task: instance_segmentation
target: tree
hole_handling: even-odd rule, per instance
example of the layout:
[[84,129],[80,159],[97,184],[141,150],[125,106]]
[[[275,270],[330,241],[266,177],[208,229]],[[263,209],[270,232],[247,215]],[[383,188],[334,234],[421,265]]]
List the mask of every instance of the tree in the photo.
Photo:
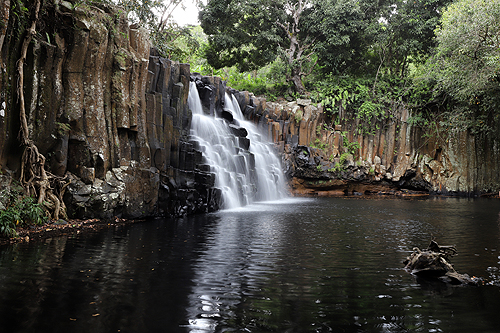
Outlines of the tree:
[[[333,8],[342,8],[333,6],[336,2],[347,3],[356,3],[351,0],[330,1],[308,0],[281,0],[277,1],[261,0],[234,1],[230,0],[210,0],[200,13],[200,21],[205,32],[209,37],[209,47],[207,51],[207,58],[210,64],[216,68],[237,65],[243,71],[254,69],[265,65],[275,60],[280,55],[288,67],[287,80],[292,82],[297,92],[302,94],[306,91],[301,79],[310,73],[318,58],[316,47],[321,41],[325,42],[328,38],[324,36],[324,31],[333,32],[335,29],[323,30],[317,27],[327,20],[329,14],[323,10],[329,6]],[[331,41],[336,37],[329,36]]]
[[404,76],[410,63],[421,63],[427,59],[431,51],[435,46],[435,30],[439,23],[443,10],[452,0],[418,0],[412,1],[400,0],[396,0],[389,6],[390,12],[386,13],[385,17],[387,24],[384,24],[384,32],[381,34],[386,38],[379,45],[379,52],[383,54],[387,64],[393,74],[402,77]]
[[217,69],[237,65],[241,71],[253,70],[265,65],[276,58],[278,50],[278,45],[282,40],[279,27],[275,24],[278,15],[283,15],[274,1],[260,0],[239,1],[235,0],[210,0],[200,11],[199,16],[202,28],[208,36],[208,46],[206,52],[208,62]]
[[307,18],[307,25],[313,35],[317,36],[317,42],[315,46],[315,50],[324,73],[325,72],[339,74],[349,72],[366,72],[367,65],[367,51],[374,39],[375,35],[375,31],[370,31],[370,22],[380,17],[380,9],[384,6],[378,1],[333,0],[327,1],[318,0],[314,9]]
[[[131,23],[137,23],[142,25],[149,29],[152,42],[162,55],[173,60],[181,60],[187,57],[199,47],[197,40],[191,36],[191,27],[182,27],[177,24],[173,15],[174,10],[180,6],[184,9],[184,4],[186,0],[107,0],[115,3],[124,8]],[[198,3],[200,0],[188,0]],[[188,42],[183,42],[188,39]]]
[[[374,1],[338,0],[248,0],[244,1],[228,0],[210,0],[200,13],[200,21],[205,32],[209,37],[209,46],[206,53],[209,63],[216,68],[237,65],[243,72],[266,65],[274,60],[280,55],[288,67],[287,79],[293,83],[296,91],[302,94],[305,90],[301,79],[310,73],[318,60],[327,71],[335,71],[348,63],[352,64],[353,59],[363,54],[366,44],[363,40],[364,32],[367,26],[365,20],[376,16],[369,11]],[[373,15],[367,17],[367,12]]]
[[484,94],[497,95],[499,90],[500,52],[500,0],[460,0],[450,5],[443,14],[441,25],[436,31],[438,44],[435,56],[432,61],[433,69],[437,79],[444,89],[459,101],[466,101]]
[[282,0],[278,1],[262,0],[237,1],[211,0],[202,9],[200,16],[201,24],[205,32],[209,37],[209,46],[206,53],[209,63],[216,68],[236,65],[243,71],[255,69],[270,63],[280,55],[288,67],[287,80],[293,82],[296,92],[302,94],[306,91],[302,81],[302,77],[308,75],[315,63],[313,60],[314,48],[317,37],[310,34],[310,30],[303,24],[305,16],[309,15],[316,1],[308,0]]
[[277,21],[276,24],[283,29],[284,34],[288,37],[280,46],[289,41],[288,48],[282,47],[283,57],[288,66],[290,71],[287,76],[287,80],[293,82],[296,92],[300,94],[305,93],[305,88],[302,82],[302,76],[310,74],[314,65],[309,66],[309,73],[304,72],[306,62],[311,62],[314,53],[313,49],[316,39],[309,34],[300,34],[301,30],[301,22],[304,12],[311,3],[306,0],[299,0],[295,2],[285,2],[284,5],[285,12],[289,14],[290,18],[283,22]]

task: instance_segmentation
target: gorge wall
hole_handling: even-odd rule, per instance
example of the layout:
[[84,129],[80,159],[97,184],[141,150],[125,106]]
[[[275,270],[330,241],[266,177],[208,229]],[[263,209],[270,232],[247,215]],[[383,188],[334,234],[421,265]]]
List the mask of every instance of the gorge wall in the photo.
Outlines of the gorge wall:
[[[222,206],[220,190],[214,188],[214,176],[203,162],[202,153],[190,138],[191,113],[187,104],[189,81],[195,81],[201,97],[205,114],[224,116],[224,92],[233,92],[246,118],[253,121],[276,145],[283,157],[283,166],[290,180],[290,190],[296,195],[403,194],[413,191],[424,193],[474,195],[497,193],[500,189],[500,150],[498,142],[464,132],[442,135],[437,132],[410,126],[408,109],[402,104],[395,104],[387,108],[387,117],[364,122],[340,108],[334,126],[321,106],[306,99],[289,102],[268,102],[249,93],[230,90],[220,78],[191,74],[189,65],[176,63],[160,57],[151,46],[144,31],[140,27],[130,26],[122,13],[112,5],[74,6],[75,1],[56,0],[44,5],[37,35],[31,44],[25,70],[26,105],[31,138],[46,157],[51,172],[70,180],[64,199],[71,217],[113,217],[177,216],[214,211]],[[14,69],[18,56],[23,22],[10,6],[10,1],[0,0],[0,19],[8,24],[0,25],[0,190],[12,185],[20,173],[19,106],[15,89],[16,75]]]
[[[31,44],[25,69],[25,96],[30,136],[47,160],[50,171],[71,181],[64,197],[70,217],[111,217],[116,215],[125,217],[174,216],[217,210],[220,204],[220,191],[213,188],[214,176],[206,170],[198,170],[203,155],[189,141],[190,113],[187,104],[190,75],[189,65],[176,63],[158,56],[151,48],[146,31],[129,25],[121,10],[110,5],[88,6],[76,6],[70,1],[45,2],[37,29],[38,33]],[[9,1],[2,1],[2,21],[10,23],[1,28],[0,133],[0,184],[4,189],[19,177],[21,153],[19,140],[19,108],[15,87],[16,75],[14,71],[22,36],[15,34],[21,30],[18,13],[9,12]]]
[[247,107],[245,115],[262,123],[262,117],[267,118],[269,138],[279,145],[284,155],[284,167],[289,177],[292,192],[297,195],[316,195],[379,194],[416,195],[435,194],[472,196],[483,195],[498,195],[500,188],[500,146],[498,141],[485,135],[475,135],[467,131],[447,132],[439,128],[421,128],[411,125],[409,109],[403,104],[395,103],[385,110],[385,116],[367,121],[345,111],[340,104],[333,120],[324,112],[322,107],[306,99],[290,102],[266,102],[262,99],[254,105],[266,104],[261,113]]

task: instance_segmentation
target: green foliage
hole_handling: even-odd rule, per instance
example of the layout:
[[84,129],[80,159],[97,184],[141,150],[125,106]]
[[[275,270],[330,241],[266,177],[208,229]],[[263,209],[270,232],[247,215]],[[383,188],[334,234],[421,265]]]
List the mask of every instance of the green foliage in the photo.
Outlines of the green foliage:
[[436,55],[430,65],[436,76],[437,81],[442,85],[444,89],[459,101],[468,101],[472,97],[493,91],[498,92],[499,88],[500,70],[500,0],[460,0],[449,6],[443,14],[440,27],[436,30],[438,45]]
[[150,32],[152,41],[161,55],[172,60],[181,62],[182,63],[194,63],[203,57],[203,48],[206,43],[206,37],[202,32],[199,26],[194,27],[194,26],[181,27],[172,22],[167,26],[162,29],[154,29]]
[[327,148],[327,144],[323,142],[319,139],[317,139],[319,138],[315,139],[314,143],[311,143],[310,146],[314,148],[325,150]]
[[60,136],[63,136],[67,134],[71,129],[71,125],[67,123],[64,123],[56,122],[56,127],[58,132]]
[[423,128],[427,127],[429,124],[429,120],[425,118],[422,114],[423,113],[419,113],[411,116],[407,119],[407,123],[411,126],[413,126]]
[[443,8],[453,0],[417,0],[413,1],[399,0],[390,1],[391,6],[387,6],[381,15],[384,19],[379,21],[379,25],[375,30],[375,42],[370,49],[377,55],[377,62],[381,67],[381,74],[385,74],[402,77],[406,74],[411,64],[418,64],[425,61],[435,45],[434,31],[439,21]]
[[26,7],[24,1],[20,0],[15,0],[11,2],[11,7],[10,11],[13,19],[13,23],[12,24],[14,33],[13,36],[19,42],[22,38],[24,30],[26,29],[30,14],[30,8]]
[[348,154],[353,155],[353,157],[360,148],[360,144],[356,141],[352,142],[350,142],[347,136],[347,132],[345,131],[343,132],[341,132],[341,134],[343,141],[343,145],[346,149]]
[[303,113],[301,109],[300,109],[298,110],[297,110],[294,116],[295,121],[298,123],[302,120],[303,116]]
[[311,96],[313,102],[322,104],[324,110],[330,118],[330,121],[333,117],[333,116],[339,113],[339,108],[347,108],[354,102],[357,100],[358,96],[354,90],[353,87],[356,83],[349,78],[337,77],[331,74],[329,75],[325,75],[323,79],[315,82],[313,86],[314,91]]
[[303,29],[308,29],[309,33],[315,37],[317,41],[315,47],[316,54],[323,73],[333,73],[337,74],[346,73],[349,71],[356,72],[356,68],[360,67],[361,59],[369,45],[372,38],[368,28],[372,22],[376,21],[375,17],[381,17],[377,14],[384,3],[376,4],[372,1],[340,0],[319,0],[314,2],[314,6],[305,19]]
[[498,42],[500,35],[500,0],[482,0],[478,1],[460,0],[447,7],[443,14],[440,25],[436,30],[436,40],[438,44],[435,51],[435,55],[428,60],[425,66],[417,67],[413,74],[415,78],[408,92],[409,101],[414,110],[414,114],[426,114],[428,119],[440,117],[436,120],[444,131],[469,131],[475,134],[499,135],[495,124],[498,123],[500,100],[500,78],[499,74],[500,66],[500,50]]
[[209,46],[206,50],[208,63],[217,68],[236,66],[243,72],[259,68],[273,61],[278,57],[282,59],[286,67],[284,72],[289,80],[294,83],[296,91],[302,94],[300,82],[315,68],[317,62],[321,63],[322,72],[339,72],[356,64],[359,69],[359,60],[369,47],[371,35],[367,33],[369,25],[376,23],[380,18],[381,9],[386,7],[385,1],[375,4],[371,1],[341,0],[304,0],[300,2],[292,0],[273,1],[269,0],[209,0],[200,13],[200,21],[205,32],[209,37]]
[[209,37],[209,46],[206,50],[206,56],[209,64],[217,68],[237,66],[242,73],[253,70],[272,62],[277,57],[277,50],[276,46],[280,39],[278,26],[274,24],[276,20],[283,12],[278,11],[280,1],[258,0],[239,1],[233,0],[209,0],[200,13],[200,19],[203,30]]
[[20,188],[14,188],[10,190],[4,190],[0,193],[2,197],[1,204],[5,209],[0,210],[0,236],[13,237],[17,237],[16,226],[26,226],[32,224],[43,224],[47,219],[41,204],[36,203],[34,198],[27,196],[23,196]]
[[385,113],[383,109],[382,110],[382,105],[374,102],[370,100],[365,100],[358,110],[357,117],[366,121],[369,122],[374,118],[384,117]]
[[329,172],[338,173],[345,171],[346,171],[346,163],[348,159],[353,155],[347,152],[345,152],[340,155],[338,163],[335,164],[333,168],[328,169]]
[[228,85],[238,90],[243,91],[248,91],[252,92],[257,95],[262,95],[267,93],[268,87],[267,81],[264,77],[254,74],[248,72],[244,73],[239,72],[235,67],[232,67],[228,76],[227,81]]
[[375,119],[386,117],[384,106],[380,101],[389,101],[391,93],[390,89],[382,90],[387,85],[380,85],[377,94],[384,97],[378,97],[374,98],[370,86],[372,81],[364,78],[336,77],[330,74],[325,80],[316,82],[315,91],[311,97],[314,102],[322,104],[329,121],[333,122],[338,115],[341,109],[352,114],[363,121],[368,123]]

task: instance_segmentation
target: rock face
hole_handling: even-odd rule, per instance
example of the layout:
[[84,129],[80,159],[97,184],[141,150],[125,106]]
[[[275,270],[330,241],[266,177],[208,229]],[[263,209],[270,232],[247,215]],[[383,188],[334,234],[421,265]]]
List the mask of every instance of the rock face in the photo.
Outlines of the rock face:
[[474,135],[466,131],[451,133],[415,127],[409,122],[410,112],[404,105],[395,103],[385,110],[386,117],[364,121],[340,108],[334,125],[320,104],[316,105],[310,100],[302,99],[291,102],[268,102],[240,91],[237,96],[245,116],[264,127],[273,141],[280,147],[284,157],[284,168],[290,178],[292,192],[299,195],[383,194],[418,195],[432,194],[467,195],[498,194],[500,189],[500,145],[497,139]]
[[[197,169],[203,157],[189,140],[190,114],[187,104],[190,71],[188,64],[179,64],[160,57],[152,50],[145,30],[129,25],[122,11],[110,5],[88,6],[84,4],[76,6],[69,0],[44,5],[39,32],[30,49],[25,74],[25,89],[31,138],[46,157],[53,173],[61,176],[66,175],[71,182],[67,189],[65,199],[69,215],[75,217],[108,217],[112,216],[137,217],[160,215],[176,216],[219,209],[220,192],[213,188],[213,175]],[[17,134],[19,130],[16,93],[12,88],[15,81],[14,65],[19,45],[13,32],[17,27],[12,15],[8,26],[0,26],[0,41],[2,46],[0,112],[0,170],[18,173],[20,156]],[[2,1],[0,8],[0,14],[4,19],[9,16],[7,1]]]

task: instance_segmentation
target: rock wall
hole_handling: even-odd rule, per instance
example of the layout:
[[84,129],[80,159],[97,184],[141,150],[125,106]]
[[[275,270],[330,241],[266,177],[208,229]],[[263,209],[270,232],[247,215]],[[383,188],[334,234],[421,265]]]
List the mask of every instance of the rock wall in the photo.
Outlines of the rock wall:
[[297,195],[311,195],[382,194],[415,195],[426,194],[465,195],[498,195],[500,188],[500,142],[486,136],[474,135],[466,131],[450,133],[438,128],[420,129],[409,124],[410,112],[403,104],[396,103],[385,110],[386,116],[381,119],[373,119],[369,122],[363,121],[339,107],[339,113],[332,122],[320,106],[306,99],[289,102],[267,102],[244,93],[236,93],[246,116],[266,128],[269,138],[277,144],[283,154],[284,168],[289,177],[292,192]]
[[[161,215],[175,216],[218,209],[220,202],[220,192],[213,188],[213,174],[198,169],[202,156],[189,140],[190,114],[187,104],[190,71],[188,64],[179,64],[158,56],[152,49],[145,30],[129,25],[121,10],[109,5],[90,6],[82,5],[76,6],[70,1],[56,1],[52,4],[45,1],[37,35],[31,44],[25,69],[25,90],[30,136],[47,159],[50,171],[71,181],[64,197],[71,217],[137,217]],[[17,178],[19,172],[20,152],[17,136],[19,129],[17,97],[15,90],[15,64],[22,35],[16,37],[15,30],[23,31],[18,15],[9,15],[8,1],[1,1],[0,14],[8,25],[0,27],[1,56],[0,117],[0,169],[5,177]]]

